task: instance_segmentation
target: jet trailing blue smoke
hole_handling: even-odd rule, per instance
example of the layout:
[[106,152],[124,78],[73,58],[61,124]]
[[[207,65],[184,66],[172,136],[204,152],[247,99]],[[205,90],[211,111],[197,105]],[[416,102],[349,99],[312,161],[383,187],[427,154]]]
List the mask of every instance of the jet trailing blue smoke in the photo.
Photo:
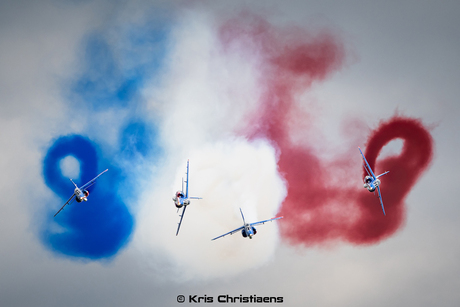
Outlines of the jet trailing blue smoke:
[[[45,244],[55,251],[67,255],[95,259],[113,256],[127,241],[133,229],[134,221],[126,205],[118,195],[119,185],[124,179],[120,170],[114,165],[110,165],[107,159],[101,158],[98,154],[97,145],[87,138],[77,135],[63,136],[56,140],[49,150],[44,160],[44,175],[45,183],[60,197],[62,204],[54,204],[47,207],[49,211],[49,219],[42,234],[42,238]],[[90,190],[88,202],[74,203],[66,208],[53,219],[53,213],[72,195],[74,187],[68,178],[63,177],[58,163],[67,156],[73,156],[80,164],[80,178],[74,180],[77,185],[81,186],[93,178],[101,171],[99,167],[110,169],[107,174],[100,177]],[[53,223],[57,223],[65,231],[53,232]]]
[[[166,23],[151,21],[139,26],[129,26],[115,33],[99,32],[90,34],[83,40],[82,56],[79,60],[81,69],[69,81],[63,90],[66,103],[86,120],[76,122],[76,125],[84,125],[78,134],[58,136],[44,155],[43,168],[44,182],[60,199],[59,203],[46,204],[48,214],[39,235],[44,244],[57,254],[94,260],[114,257],[122,247],[128,243],[135,224],[134,217],[130,211],[137,199],[138,179],[135,175],[136,170],[142,169],[143,162],[155,163],[162,153],[157,138],[157,128],[152,118],[147,118],[143,109],[143,98],[141,92],[146,83],[153,84],[157,77],[165,56],[168,36],[168,29]],[[108,172],[99,178],[91,189],[87,202],[78,203],[74,202],[53,219],[53,215],[73,193],[75,187],[62,173],[60,162],[68,156],[74,157],[80,164],[80,177],[73,180],[80,186],[93,178],[101,171],[108,168]],[[105,114],[112,109],[118,110],[115,116],[103,122],[97,120],[100,115]],[[116,142],[99,139],[106,135],[118,135]]]

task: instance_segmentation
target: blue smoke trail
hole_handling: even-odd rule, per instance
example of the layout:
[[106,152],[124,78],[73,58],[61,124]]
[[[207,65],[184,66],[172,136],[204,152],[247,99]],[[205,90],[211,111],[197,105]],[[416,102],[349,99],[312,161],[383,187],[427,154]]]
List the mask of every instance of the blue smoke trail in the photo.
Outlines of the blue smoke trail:
[[[66,255],[95,259],[109,257],[115,254],[127,241],[133,229],[134,221],[126,206],[118,196],[118,183],[123,181],[119,170],[116,166],[108,164],[108,160],[99,161],[96,145],[87,138],[77,135],[71,135],[58,138],[47,152],[44,161],[44,175],[45,183],[57,194],[61,197],[62,204],[72,195],[74,187],[68,179],[63,177],[58,163],[67,156],[74,156],[80,163],[80,178],[73,181],[80,186],[92,179],[103,169],[108,168],[108,172],[99,178],[90,191],[88,202],[76,203],[66,207],[62,212],[53,219],[66,230],[61,233],[52,233],[50,227],[52,222],[47,223],[48,227],[43,234],[43,241],[54,250]],[[53,217],[53,213],[49,212],[50,221]],[[53,210],[59,208],[59,206],[54,206]]]
[[[49,215],[40,234],[43,243],[55,253],[72,257],[96,260],[114,257],[120,249],[128,244],[134,227],[134,218],[123,201],[136,202],[138,193],[136,173],[131,170],[139,168],[147,160],[151,163],[157,161],[162,152],[158,144],[157,131],[153,122],[143,114],[142,88],[160,78],[160,73],[167,50],[169,29],[163,22],[151,22],[141,26],[128,28],[125,32],[120,34],[115,43],[109,44],[103,33],[94,33],[85,38],[82,65],[82,70],[70,84],[65,95],[72,106],[90,118],[98,116],[98,112],[112,108],[128,110],[129,117],[124,117],[122,127],[119,133],[119,148],[111,148],[109,154],[101,149],[94,140],[78,135],[60,136],[48,149],[43,162],[43,174],[46,185],[62,199],[60,204],[47,205]],[[72,156],[80,162],[80,177],[75,181],[77,185],[81,185],[92,179],[101,171],[108,168],[108,172],[99,178],[91,190],[87,202],[73,204],[67,207],[53,219],[53,215],[72,194],[74,187],[68,179],[63,177],[58,163],[68,156]],[[89,126],[83,128],[90,136],[93,127]],[[114,129],[113,124],[109,123],[101,129]],[[56,223],[62,228],[56,231]]]
[[83,53],[85,56],[82,65],[84,69],[71,86],[72,92],[70,99],[79,104],[89,105],[96,110],[113,107],[129,108],[134,103],[138,104],[141,99],[140,91],[147,81],[152,82],[157,78],[167,52],[167,39],[169,30],[163,25],[154,24],[156,27],[149,26],[145,28],[131,28],[111,47],[102,33],[94,33],[88,36],[84,43]]

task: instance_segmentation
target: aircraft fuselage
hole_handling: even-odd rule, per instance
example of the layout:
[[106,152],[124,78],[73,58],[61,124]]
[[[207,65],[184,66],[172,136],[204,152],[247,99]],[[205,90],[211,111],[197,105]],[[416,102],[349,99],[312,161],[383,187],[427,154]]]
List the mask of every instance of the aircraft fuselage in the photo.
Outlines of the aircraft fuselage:
[[248,237],[249,239],[253,239],[252,238],[257,232],[256,228],[248,224],[246,224],[242,230],[241,232],[243,237]]
[[183,207],[184,205],[188,205],[190,204],[190,200],[184,197],[184,193],[181,191],[177,191],[175,195],[175,197],[173,197],[173,200],[176,207],[179,208]]
[[89,196],[89,191],[85,190],[80,190],[79,188],[75,188],[74,192],[76,201],[80,203],[80,202],[85,201],[87,201],[87,197]]
[[364,179],[364,188],[368,189],[369,192],[374,192],[375,190],[380,184],[381,183],[379,179],[374,179],[370,176],[366,176]]

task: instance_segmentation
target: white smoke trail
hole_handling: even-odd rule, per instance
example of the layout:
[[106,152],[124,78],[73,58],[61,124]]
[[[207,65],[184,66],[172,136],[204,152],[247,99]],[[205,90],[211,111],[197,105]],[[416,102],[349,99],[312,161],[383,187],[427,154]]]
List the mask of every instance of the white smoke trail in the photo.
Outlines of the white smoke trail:
[[229,141],[209,144],[190,152],[189,195],[203,197],[203,200],[192,200],[185,213],[179,236],[175,236],[179,217],[171,199],[181,186],[181,178],[185,177],[185,159],[175,167],[175,179],[170,181],[171,176],[165,175],[166,180],[156,188],[155,192],[143,198],[144,209],[139,216],[139,229],[141,240],[152,252],[151,256],[154,260],[156,251],[164,251],[174,267],[181,273],[176,277],[187,278],[205,278],[237,274],[247,269],[261,265],[271,258],[279,240],[276,222],[263,225],[252,240],[244,239],[239,233],[213,241],[212,238],[239,227],[243,224],[239,210],[241,206],[247,222],[254,222],[275,216],[286,193],[284,183],[277,171],[275,150],[268,143],[261,141],[250,143],[243,139],[236,139]]
[[[262,225],[253,240],[244,239],[240,233],[211,242],[212,238],[242,226],[243,222],[238,207],[243,209],[247,223],[273,218],[286,194],[285,184],[277,170],[276,150],[264,140],[250,141],[235,136],[235,132],[243,126],[247,115],[254,111],[259,93],[257,85],[258,76],[257,57],[241,60],[237,55],[221,54],[216,36],[215,23],[202,13],[199,19],[194,12],[181,18],[183,24],[173,32],[174,48],[170,57],[170,65],[160,90],[151,93],[153,97],[149,104],[150,110],[161,113],[160,133],[165,151],[165,160],[142,197],[135,240],[136,246],[144,250],[155,267],[159,270],[158,260],[162,255],[168,259],[175,277],[186,278],[210,278],[237,274],[265,263],[272,257],[279,240],[277,222]],[[190,158],[190,195],[203,197],[202,201],[194,199],[186,211],[179,235],[175,234],[180,217],[171,199],[181,186],[181,178],[185,177],[186,159]]]

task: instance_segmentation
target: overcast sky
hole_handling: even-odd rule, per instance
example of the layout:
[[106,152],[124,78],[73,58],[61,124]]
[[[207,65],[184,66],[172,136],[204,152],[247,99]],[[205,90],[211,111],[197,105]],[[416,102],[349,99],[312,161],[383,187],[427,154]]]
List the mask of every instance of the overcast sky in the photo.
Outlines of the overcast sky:
[[[460,38],[457,1],[386,1],[379,4],[362,1],[174,1],[47,1],[1,1],[0,6],[0,155],[0,306],[164,306],[177,304],[177,296],[192,295],[212,297],[216,306],[218,295],[282,297],[285,306],[459,306],[460,244],[455,175],[458,171],[460,96]],[[418,121],[432,137],[433,155],[428,167],[420,167],[403,198],[393,202],[393,196],[401,184],[389,175],[409,165],[398,166],[382,179],[382,193],[388,216],[382,216],[378,200],[362,188],[362,169],[358,146],[366,150],[370,136],[396,115]],[[185,175],[186,161],[190,159],[190,195],[202,197],[188,207],[179,235],[175,236],[179,215],[171,200]],[[54,219],[53,215],[74,191],[69,177],[82,184],[106,168],[110,170],[99,179],[86,203],[70,205]],[[285,214],[285,219],[256,227],[258,234],[250,241],[237,234],[211,242],[212,238],[241,226],[240,206],[250,222]],[[364,193],[375,225],[398,220],[394,227],[372,236],[374,228],[360,228],[355,219]],[[376,162],[397,157],[404,145],[398,139],[382,149]],[[292,169],[290,156],[307,162]],[[302,64],[306,53],[312,60],[310,65],[298,64],[296,51]],[[355,233],[367,239],[357,242]]]

